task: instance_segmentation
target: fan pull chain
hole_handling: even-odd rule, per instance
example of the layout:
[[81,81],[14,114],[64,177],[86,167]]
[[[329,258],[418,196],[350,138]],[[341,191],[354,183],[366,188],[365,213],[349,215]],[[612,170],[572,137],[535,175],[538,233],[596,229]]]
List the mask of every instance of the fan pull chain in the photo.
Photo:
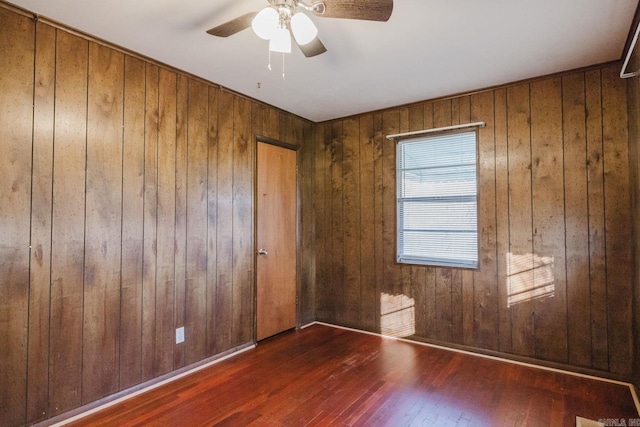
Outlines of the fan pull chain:
[[[285,55],[283,52],[282,57],[282,78],[284,81],[286,77],[285,70]],[[271,61],[271,50],[269,50],[268,53],[268,65],[267,67],[270,72],[272,70]]]

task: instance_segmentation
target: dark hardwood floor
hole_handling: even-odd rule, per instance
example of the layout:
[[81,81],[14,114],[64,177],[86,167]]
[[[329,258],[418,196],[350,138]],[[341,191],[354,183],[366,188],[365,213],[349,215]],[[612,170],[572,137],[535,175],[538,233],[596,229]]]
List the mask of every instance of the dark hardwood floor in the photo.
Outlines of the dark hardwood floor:
[[280,335],[262,342],[254,349],[79,420],[71,425],[160,425],[164,426],[249,425],[295,426],[307,425],[402,426],[574,426],[576,416],[593,419],[637,419],[638,415],[629,388],[625,386],[483,358],[321,325],[314,325],[305,329]]

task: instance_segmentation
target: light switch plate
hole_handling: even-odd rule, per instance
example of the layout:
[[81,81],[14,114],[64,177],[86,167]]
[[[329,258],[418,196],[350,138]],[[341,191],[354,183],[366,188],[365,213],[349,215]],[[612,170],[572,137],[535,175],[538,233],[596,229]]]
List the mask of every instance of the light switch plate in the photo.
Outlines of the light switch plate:
[[184,342],[185,340],[184,331],[184,327],[181,327],[176,329],[176,344],[179,344]]

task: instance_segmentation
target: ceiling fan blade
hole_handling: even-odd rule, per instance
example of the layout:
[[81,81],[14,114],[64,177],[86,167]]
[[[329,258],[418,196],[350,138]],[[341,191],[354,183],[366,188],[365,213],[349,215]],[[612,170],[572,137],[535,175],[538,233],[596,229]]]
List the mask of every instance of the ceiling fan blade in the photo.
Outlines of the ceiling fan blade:
[[250,27],[253,19],[257,14],[257,12],[251,12],[243,15],[220,25],[211,29],[207,31],[208,34],[220,37],[227,37],[237,33],[245,29]]
[[[390,17],[393,10],[393,0],[354,0],[350,1],[342,0],[323,0],[321,1],[313,1],[311,4],[312,9],[317,16],[336,18],[363,20],[379,21],[386,22]],[[322,7],[314,8],[313,5],[318,5],[324,3],[325,7],[324,13],[321,13]]]
[[[298,45],[303,54],[308,58],[316,56],[321,54],[327,51],[326,47],[323,44],[317,36],[312,40],[312,41],[304,45]],[[295,42],[295,38],[293,37],[293,38]]]

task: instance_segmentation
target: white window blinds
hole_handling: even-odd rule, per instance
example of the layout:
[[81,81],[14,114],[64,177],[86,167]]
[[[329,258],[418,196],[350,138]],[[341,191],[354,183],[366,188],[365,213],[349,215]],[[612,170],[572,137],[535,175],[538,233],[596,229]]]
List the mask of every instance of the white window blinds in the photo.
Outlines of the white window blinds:
[[470,131],[432,135],[398,141],[397,149],[397,262],[405,263],[472,268],[477,268],[478,262],[477,203],[477,165],[476,130]]

